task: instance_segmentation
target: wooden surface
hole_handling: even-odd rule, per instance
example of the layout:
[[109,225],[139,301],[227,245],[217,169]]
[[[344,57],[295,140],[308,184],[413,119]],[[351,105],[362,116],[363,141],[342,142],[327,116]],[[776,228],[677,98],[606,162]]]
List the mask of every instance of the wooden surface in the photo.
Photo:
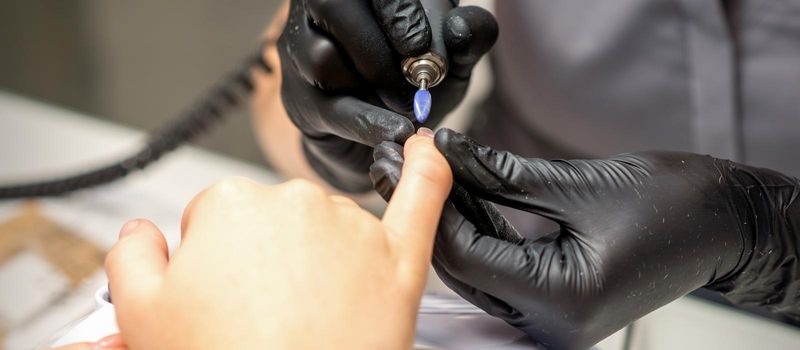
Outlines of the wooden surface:
[[79,236],[45,216],[34,202],[30,202],[23,205],[19,215],[4,222],[0,222],[0,265],[22,251],[26,250],[37,254],[46,260],[70,281],[71,286],[75,287],[102,267],[105,252],[95,244]]

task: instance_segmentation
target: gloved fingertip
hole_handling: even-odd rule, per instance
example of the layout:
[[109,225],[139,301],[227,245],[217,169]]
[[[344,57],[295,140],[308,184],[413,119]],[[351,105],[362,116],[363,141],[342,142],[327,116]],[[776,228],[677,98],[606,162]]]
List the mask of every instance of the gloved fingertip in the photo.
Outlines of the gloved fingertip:
[[486,51],[493,45],[497,38],[499,31],[499,27],[496,20],[492,14],[483,8],[475,6],[465,6],[455,8],[448,13],[445,19],[445,29],[444,38],[448,48],[460,51],[467,49]]
[[373,155],[373,160],[377,162],[381,159],[387,158],[393,161],[403,162],[403,146],[391,141],[383,141],[374,148]]
[[432,40],[432,32],[423,7],[419,1],[399,0],[372,0],[373,8],[384,31],[387,37],[396,51],[403,56],[415,56],[423,54],[430,48]]
[[450,154],[455,150],[464,149],[468,140],[465,136],[451,129],[446,128],[442,128],[435,133],[434,142],[437,148],[442,153],[447,157],[449,152]]
[[332,104],[332,109],[326,121],[327,130],[336,135],[374,148],[383,141],[389,141],[402,144],[409,138],[414,135],[416,131],[412,122],[408,117],[351,96],[337,98]]
[[401,56],[408,57],[418,56],[423,54],[428,51],[431,45],[432,38],[432,34],[429,26],[425,25],[425,27],[413,32],[408,33],[400,40],[396,40],[394,43],[394,47]]
[[371,165],[369,175],[375,190],[384,200],[389,201],[391,198],[399,182],[400,176],[401,174],[402,162],[393,161],[386,158],[382,158]]
[[499,29],[498,25],[493,15],[484,9],[474,6],[467,6],[454,8],[446,16],[444,24],[444,41],[457,74],[468,74],[471,67],[479,61],[482,56],[488,52],[497,40]]
[[503,167],[495,162],[496,153],[492,148],[481,145],[470,138],[464,135],[449,129],[445,129],[438,132],[435,137],[435,144],[440,153],[443,154],[452,169],[454,177],[460,183],[473,190],[483,190],[496,187],[497,174],[503,172]]
[[413,124],[410,120],[406,118],[402,118],[403,122],[396,126],[393,130],[393,136],[390,140],[397,144],[402,145],[410,138],[416,134],[416,130]]
[[399,182],[402,166],[404,161],[403,154],[403,147],[395,142],[385,141],[377,145],[373,153],[374,161],[369,170],[369,175],[373,185],[373,189],[386,201],[390,200],[396,187]]

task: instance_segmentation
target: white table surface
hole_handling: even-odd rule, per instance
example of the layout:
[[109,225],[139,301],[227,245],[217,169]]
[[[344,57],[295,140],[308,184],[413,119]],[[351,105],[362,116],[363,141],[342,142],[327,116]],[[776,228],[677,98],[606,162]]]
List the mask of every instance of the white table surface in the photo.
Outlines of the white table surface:
[[[171,249],[178,244],[180,219],[184,207],[194,195],[216,181],[233,176],[244,176],[263,183],[278,183],[282,179],[263,168],[192,147],[183,147],[143,171],[135,173],[120,181],[62,198],[45,200],[38,203],[47,216],[106,250],[113,245],[122,224],[132,218],[148,218],[157,223],[164,231]],[[124,157],[139,147],[144,138],[144,133],[80,114],[0,91],[0,184],[6,184],[51,178],[74,173]],[[93,309],[92,292],[107,282],[102,270],[59,305],[38,315],[5,336],[5,349],[30,349],[71,321]],[[0,220],[18,214],[21,201],[0,202]]]
[[[277,183],[282,179],[261,167],[235,160],[191,147],[184,147],[145,170],[113,184],[81,192],[68,197],[43,201],[42,206],[47,215],[105,249],[113,246],[120,226],[128,219],[142,217],[151,219],[163,228],[172,249],[176,246],[179,234],[179,222],[184,205],[197,193],[214,182],[232,176],[244,176],[263,183]],[[118,159],[136,149],[144,138],[144,133],[0,91],[0,184],[49,178],[70,173]],[[634,349],[800,349],[800,332],[795,329],[692,298],[683,298],[639,320],[633,340]],[[5,347],[9,349],[32,348],[57,329],[92,308],[92,292],[106,281],[101,272],[71,295],[66,302],[6,336]],[[14,215],[21,201],[0,203],[0,219]],[[620,333],[600,345],[604,349],[618,349],[622,341]]]

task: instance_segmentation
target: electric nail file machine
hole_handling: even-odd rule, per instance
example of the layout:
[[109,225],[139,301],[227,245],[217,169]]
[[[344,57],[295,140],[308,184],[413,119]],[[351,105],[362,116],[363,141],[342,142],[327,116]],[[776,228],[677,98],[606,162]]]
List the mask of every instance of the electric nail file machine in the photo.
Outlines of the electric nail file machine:
[[448,11],[452,9],[452,3],[448,0],[421,0],[431,28],[432,40],[429,52],[419,56],[406,58],[402,63],[402,70],[409,83],[419,88],[414,97],[414,112],[416,119],[419,123],[424,123],[429,117],[432,105],[432,99],[429,89],[436,86],[442,82],[447,74],[448,66],[447,54],[443,36],[443,20]]

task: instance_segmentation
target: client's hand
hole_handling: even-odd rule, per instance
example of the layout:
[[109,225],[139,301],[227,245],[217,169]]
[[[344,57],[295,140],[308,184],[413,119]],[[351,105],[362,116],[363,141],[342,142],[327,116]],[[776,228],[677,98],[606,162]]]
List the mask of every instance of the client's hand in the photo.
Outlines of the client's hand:
[[301,180],[277,186],[262,186],[246,180],[226,180],[199,194],[187,207],[182,224],[182,244],[172,257],[168,257],[166,243],[158,227],[145,220],[130,221],[121,231],[120,240],[107,257],[106,264],[122,337],[131,349],[228,349],[251,348],[292,349],[392,349],[410,348],[413,342],[416,314],[431,257],[434,235],[443,204],[451,188],[451,173],[445,159],[436,150],[430,137],[415,136],[406,143],[403,176],[382,220],[375,218],[348,199],[328,196],[317,186]]

